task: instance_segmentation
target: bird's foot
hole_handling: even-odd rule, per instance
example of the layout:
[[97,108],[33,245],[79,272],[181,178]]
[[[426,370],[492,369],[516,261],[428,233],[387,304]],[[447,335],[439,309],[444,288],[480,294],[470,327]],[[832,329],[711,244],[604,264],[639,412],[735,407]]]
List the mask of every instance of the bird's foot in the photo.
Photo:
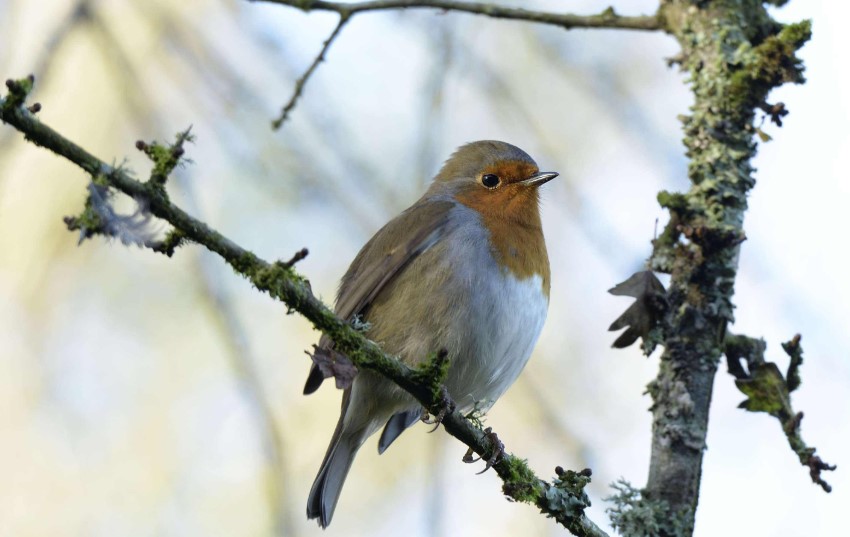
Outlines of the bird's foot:
[[[505,456],[505,449],[503,444],[490,426],[483,431],[490,441],[493,447],[491,456],[486,460],[484,469],[477,474],[482,474],[499,462]],[[463,458],[463,462],[468,463],[473,463],[481,460],[481,457],[475,457],[472,448],[469,448]]]
[[455,405],[449,395],[445,386],[442,386],[440,391],[439,410],[432,418],[428,410],[423,410],[421,421],[427,424],[433,424],[434,428],[430,432],[434,432],[439,426],[447,415],[455,409]]

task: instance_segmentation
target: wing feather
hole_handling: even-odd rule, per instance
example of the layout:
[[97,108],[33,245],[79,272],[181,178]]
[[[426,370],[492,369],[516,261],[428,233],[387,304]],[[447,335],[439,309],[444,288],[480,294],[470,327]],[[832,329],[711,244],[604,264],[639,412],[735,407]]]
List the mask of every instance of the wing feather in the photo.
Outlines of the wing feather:
[[[368,308],[380,294],[414,259],[430,248],[444,237],[450,222],[449,214],[455,203],[443,200],[425,202],[420,202],[406,210],[379,230],[361,250],[355,258],[342,280],[334,312],[343,319],[352,320],[356,315],[368,321]],[[314,393],[325,379],[317,365],[313,364],[304,389],[305,394]],[[322,335],[318,347],[329,348],[334,344],[328,336]]]

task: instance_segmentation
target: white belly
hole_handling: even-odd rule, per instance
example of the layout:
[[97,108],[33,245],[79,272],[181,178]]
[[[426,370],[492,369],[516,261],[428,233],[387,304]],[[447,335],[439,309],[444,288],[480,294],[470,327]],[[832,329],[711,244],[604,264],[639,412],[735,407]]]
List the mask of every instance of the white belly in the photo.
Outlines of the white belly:
[[519,280],[511,274],[494,274],[490,282],[479,281],[474,291],[475,303],[467,313],[466,322],[458,325],[466,327],[465,333],[456,335],[460,353],[452,364],[447,381],[447,386],[459,408],[466,412],[477,406],[484,410],[488,409],[514,382],[528,361],[545,321],[549,301],[542,290],[542,280],[540,276]]
[[[540,275],[519,279],[507,270],[496,265],[492,255],[487,232],[479,226],[465,226],[447,239],[447,247],[467,254],[458,257],[448,271],[453,275],[446,284],[448,292],[463,299],[457,300],[446,336],[451,364],[446,384],[454,400],[464,412],[477,407],[486,410],[512,385],[528,361],[545,321],[548,307],[548,297],[543,291],[543,283]],[[474,219],[478,216],[459,211],[458,217]]]

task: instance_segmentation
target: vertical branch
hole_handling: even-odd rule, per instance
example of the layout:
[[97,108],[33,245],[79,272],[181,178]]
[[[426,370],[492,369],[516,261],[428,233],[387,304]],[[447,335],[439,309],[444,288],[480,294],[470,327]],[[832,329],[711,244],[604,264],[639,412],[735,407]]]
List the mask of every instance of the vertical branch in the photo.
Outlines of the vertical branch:
[[664,321],[664,347],[658,376],[648,387],[653,400],[653,439],[650,471],[643,497],[655,505],[660,535],[692,535],[697,504],[712,388],[727,324],[733,320],[733,295],[740,244],[744,239],[743,223],[748,193],[755,183],[751,161],[756,152],[754,119],[756,109],[762,107],[769,91],[785,82],[802,82],[802,66],[793,54],[810,37],[809,22],[783,26],[771,19],[760,0],[718,0],[698,3],[687,0],[669,0],[661,6],[668,30],[682,45],[682,68],[688,71],[695,100],[690,115],[683,119],[691,188],[686,194],[659,193],[659,203],[671,212],[670,224],[656,241],[649,263],[652,269],[671,274],[668,313]]

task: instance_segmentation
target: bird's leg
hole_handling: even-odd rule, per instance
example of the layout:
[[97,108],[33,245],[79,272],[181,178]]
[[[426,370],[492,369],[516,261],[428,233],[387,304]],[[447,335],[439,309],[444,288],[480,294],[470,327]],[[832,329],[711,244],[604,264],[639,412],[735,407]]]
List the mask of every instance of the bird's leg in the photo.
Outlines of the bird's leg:
[[432,418],[427,409],[423,409],[422,421],[427,424],[435,424],[434,428],[430,432],[434,432],[446,416],[455,409],[455,404],[448,394],[448,390],[445,386],[441,386],[440,391],[440,398],[438,402],[439,411]]
[[[482,471],[478,472],[478,474],[482,474],[499,462],[505,456],[505,447],[491,427],[487,427],[484,432],[492,444],[492,453],[490,457],[486,462],[485,467]],[[465,459],[464,457],[464,462],[468,462]]]
[[474,452],[472,448],[470,446],[466,452],[463,457],[462,460],[463,462],[469,464],[474,463],[482,459],[480,458],[482,457],[474,457]]

